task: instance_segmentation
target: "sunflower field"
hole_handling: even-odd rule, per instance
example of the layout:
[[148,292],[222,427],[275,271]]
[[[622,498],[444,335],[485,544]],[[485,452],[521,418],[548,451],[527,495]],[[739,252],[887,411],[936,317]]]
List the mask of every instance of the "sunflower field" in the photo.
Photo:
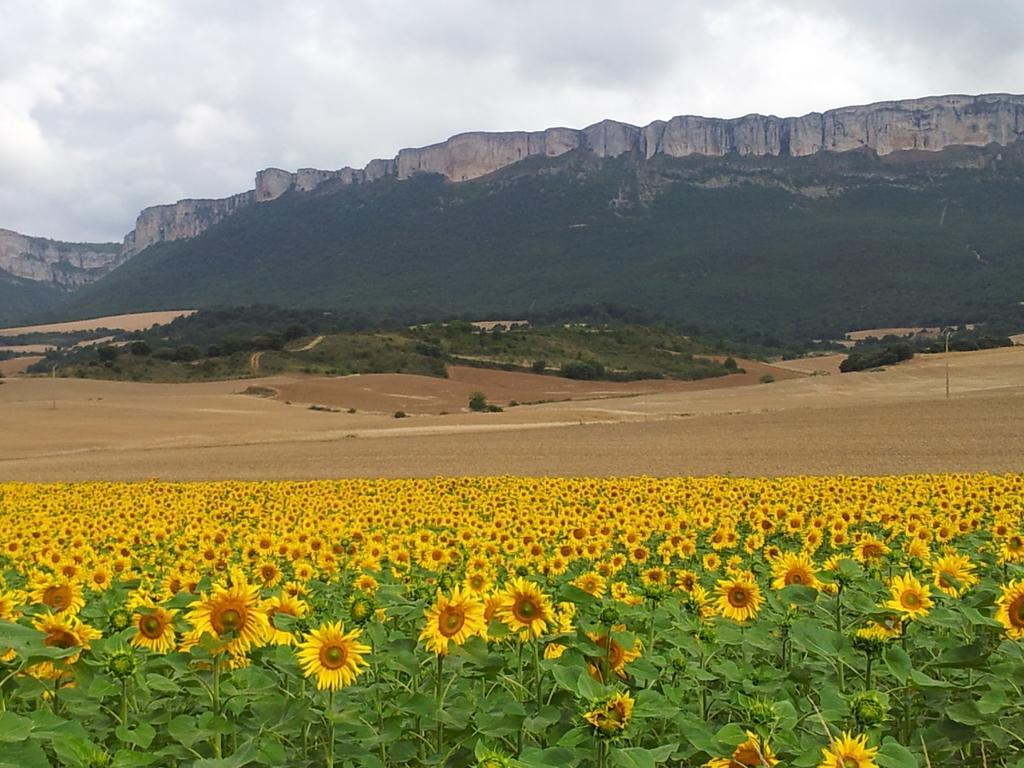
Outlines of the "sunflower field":
[[523,766],[899,768],[963,766],[1024,768],[1024,476],[984,474],[880,477],[706,478],[457,478],[299,482],[0,484],[0,768],[178,766],[238,768],[245,766]]

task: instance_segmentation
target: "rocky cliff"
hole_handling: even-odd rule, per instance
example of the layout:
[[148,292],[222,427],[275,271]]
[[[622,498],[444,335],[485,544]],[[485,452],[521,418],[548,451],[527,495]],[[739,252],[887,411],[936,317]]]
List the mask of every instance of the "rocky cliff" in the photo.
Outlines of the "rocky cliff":
[[238,210],[253,203],[255,199],[255,193],[251,190],[221,199],[186,199],[173,204],[155,206],[144,209],[137,219],[135,229],[125,236],[122,251],[127,258],[156,243],[194,237]]
[[42,238],[28,237],[12,231],[0,229],[0,271],[17,278],[55,285],[62,288],[74,288],[96,280],[106,274],[128,258],[116,243],[99,244],[59,242]]
[[800,157],[825,151],[840,152],[866,148],[882,155],[904,150],[936,151],[955,145],[1009,144],[1024,136],[1024,95],[990,94],[977,96],[953,95],[869,104],[786,118],[754,114],[732,119],[680,116],[641,127],[609,120],[581,129],[555,128],[534,132],[464,133],[428,147],[403,149],[393,159],[373,160],[363,169],[343,168],[339,170],[301,169],[294,173],[272,167],[256,174],[255,189],[221,200],[185,200],[175,204],[145,209],[123,243],[125,258],[157,242],[193,237],[243,206],[273,200],[290,191],[310,192],[329,180],[344,184],[366,183],[389,176],[404,180],[418,173],[438,173],[457,183],[480,177],[534,155],[554,157],[573,150],[589,151],[604,158],[631,152],[647,159],[659,154],[674,156],[770,155]]

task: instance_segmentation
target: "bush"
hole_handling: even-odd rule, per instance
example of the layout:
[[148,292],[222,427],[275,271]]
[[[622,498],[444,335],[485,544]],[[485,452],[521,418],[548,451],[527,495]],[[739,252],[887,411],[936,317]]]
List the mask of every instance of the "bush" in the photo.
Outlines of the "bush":
[[120,353],[120,348],[112,345],[104,345],[97,348],[97,353],[100,361],[104,363],[111,363],[116,360]]
[[723,367],[727,370],[731,372],[738,372],[738,365],[735,358],[731,357],[727,357],[723,363]]
[[533,361],[531,365],[531,370],[535,373],[541,374],[545,372],[547,365],[547,361],[542,359]]
[[775,381],[774,375],[767,373],[761,375],[759,382],[762,384],[769,384]]
[[129,348],[130,352],[133,356],[147,356],[152,353],[152,349],[148,343],[144,341],[136,341],[131,343]]
[[199,349],[192,345],[182,345],[175,350],[174,359],[180,362],[191,362],[199,359],[201,355]]
[[842,373],[866,370],[897,363],[914,358],[914,349],[908,343],[901,343],[878,349],[870,349],[851,353],[839,366]]
[[570,379],[581,380],[597,380],[603,378],[605,373],[605,366],[601,363],[595,360],[579,360],[577,361],[571,361],[561,366],[560,372],[562,376]]
[[468,406],[471,411],[478,412],[483,412],[488,410],[488,404],[484,392],[476,391],[470,395]]
[[407,418],[408,414],[405,412],[401,410],[399,410],[394,413],[393,417],[396,419]]

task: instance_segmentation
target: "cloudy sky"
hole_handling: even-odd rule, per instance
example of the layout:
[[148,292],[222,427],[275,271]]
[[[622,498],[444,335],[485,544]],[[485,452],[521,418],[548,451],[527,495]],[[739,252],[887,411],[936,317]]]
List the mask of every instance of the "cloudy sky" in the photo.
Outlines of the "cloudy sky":
[[459,131],[581,127],[606,117],[639,124],[684,113],[729,117],[755,112],[790,116],[851,104],[935,94],[1024,91],[1024,5],[1018,0],[774,0],[650,0],[641,4],[609,0],[432,0],[0,0],[0,227],[67,240],[120,240],[142,207],[186,197],[218,197],[251,188],[254,171],[266,166],[336,168],[394,155],[399,148],[433,143]]

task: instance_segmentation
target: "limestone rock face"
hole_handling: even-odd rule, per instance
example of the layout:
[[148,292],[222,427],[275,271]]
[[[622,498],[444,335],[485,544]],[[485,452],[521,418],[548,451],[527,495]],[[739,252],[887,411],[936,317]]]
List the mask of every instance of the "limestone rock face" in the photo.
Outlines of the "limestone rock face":
[[122,252],[127,258],[156,243],[193,237],[254,201],[254,191],[247,191],[227,198],[219,199],[188,199],[172,204],[149,207],[143,210],[137,219],[135,229],[124,237]]
[[8,230],[0,229],[0,271],[22,279],[48,283],[64,288],[74,288],[96,280],[123,262],[125,258],[116,244],[68,243],[26,236]]
[[1024,137],[1024,95],[990,94],[977,96],[955,95],[879,103],[785,118],[755,114],[729,119],[684,115],[640,127],[607,119],[582,129],[558,127],[536,132],[475,132],[459,134],[439,144],[400,150],[395,158],[373,160],[363,169],[322,170],[305,168],[293,173],[273,167],[257,172],[254,190],[220,200],[185,200],[176,204],[144,209],[133,232],[125,237],[124,252],[128,257],[157,242],[192,237],[243,207],[274,200],[289,192],[310,192],[329,181],[344,184],[361,184],[389,177],[405,180],[419,173],[439,173],[455,183],[478,178],[535,155],[553,157],[575,150],[591,152],[600,157],[614,157],[631,152],[648,159],[661,153],[672,157],[742,155],[808,156],[823,151],[840,152],[867,148],[881,155],[903,150],[937,151],[952,145],[1008,144]]

